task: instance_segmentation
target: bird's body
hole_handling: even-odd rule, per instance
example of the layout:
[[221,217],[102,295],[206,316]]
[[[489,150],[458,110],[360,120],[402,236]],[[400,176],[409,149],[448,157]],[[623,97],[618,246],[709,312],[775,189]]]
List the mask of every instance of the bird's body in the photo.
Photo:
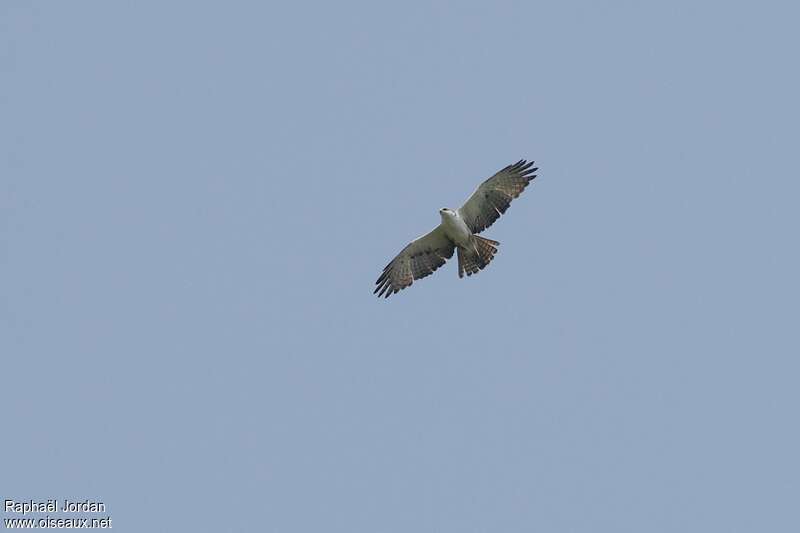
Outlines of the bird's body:
[[439,210],[442,221],[441,226],[446,236],[456,245],[462,247],[467,247],[473,234],[465,222],[461,217],[458,212],[447,208],[443,208]]
[[435,229],[411,242],[388,264],[376,282],[377,287],[374,292],[387,297],[411,285],[413,281],[427,276],[444,264],[458,250],[459,277],[476,273],[486,267],[497,252],[498,242],[477,235],[489,226],[507,210],[510,204],[535,177],[533,163],[522,160],[506,167],[482,183],[461,208],[455,210],[447,208],[440,209],[441,223]]

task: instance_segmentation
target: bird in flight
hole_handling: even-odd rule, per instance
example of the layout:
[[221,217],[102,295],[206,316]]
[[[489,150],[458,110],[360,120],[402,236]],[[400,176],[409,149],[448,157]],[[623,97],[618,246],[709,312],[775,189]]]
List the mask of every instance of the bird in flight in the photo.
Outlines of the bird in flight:
[[386,266],[376,282],[375,295],[388,297],[411,285],[414,281],[430,275],[452,257],[454,250],[458,251],[459,278],[477,273],[492,261],[500,243],[477,235],[490,226],[508,209],[512,200],[518,196],[536,176],[537,167],[533,167],[534,162],[521,161],[505,167],[482,183],[459,209],[443,208],[439,210],[441,222],[435,229],[411,242]]

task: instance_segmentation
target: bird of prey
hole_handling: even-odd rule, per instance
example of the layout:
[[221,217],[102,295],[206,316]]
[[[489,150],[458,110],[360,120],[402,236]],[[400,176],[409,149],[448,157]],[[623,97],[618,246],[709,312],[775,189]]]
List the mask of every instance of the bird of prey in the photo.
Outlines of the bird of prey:
[[428,276],[444,264],[457,249],[459,277],[472,275],[483,269],[493,258],[500,243],[477,235],[495,222],[508,208],[512,200],[518,197],[528,184],[536,177],[534,163],[521,160],[504,168],[479,185],[463,206],[455,210],[447,208],[440,209],[441,222],[435,229],[411,242],[386,266],[376,282],[375,295],[388,297],[411,285],[414,281]]

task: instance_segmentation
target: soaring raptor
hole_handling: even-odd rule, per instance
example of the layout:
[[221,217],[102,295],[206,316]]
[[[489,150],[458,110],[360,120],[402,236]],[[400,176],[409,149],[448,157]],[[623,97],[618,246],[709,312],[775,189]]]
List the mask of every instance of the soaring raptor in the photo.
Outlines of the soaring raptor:
[[412,284],[416,280],[428,276],[441,266],[458,250],[459,278],[465,273],[469,276],[483,269],[493,258],[500,243],[477,235],[498,219],[509,207],[512,199],[517,198],[529,183],[536,177],[534,163],[521,160],[514,164],[507,166],[483,182],[473,193],[461,208],[454,210],[447,208],[440,209],[441,222],[435,229],[411,242],[386,266],[377,281],[374,293],[387,298]]

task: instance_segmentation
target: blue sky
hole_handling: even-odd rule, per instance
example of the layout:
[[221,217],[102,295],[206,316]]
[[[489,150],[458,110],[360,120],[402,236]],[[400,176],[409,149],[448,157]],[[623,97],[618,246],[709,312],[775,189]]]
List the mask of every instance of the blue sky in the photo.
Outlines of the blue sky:
[[[0,6],[0,342],[3,365],[3,499],[88,498],[105,501],[118,531],[424,532],[621,532],[796,531],[800,488],[798,359],[798,132],[797,7],[787,2],[534,2],[389,3],[8,2]],[[437,225],[441,206],[458,207],[482,179],[520,158],[536,159],[540,177],[485,234],[503,243],[495,261],[479,275],[459,281],[455,262],[386,301],[374,298],[371,287],[383,267],[408,241]]]

